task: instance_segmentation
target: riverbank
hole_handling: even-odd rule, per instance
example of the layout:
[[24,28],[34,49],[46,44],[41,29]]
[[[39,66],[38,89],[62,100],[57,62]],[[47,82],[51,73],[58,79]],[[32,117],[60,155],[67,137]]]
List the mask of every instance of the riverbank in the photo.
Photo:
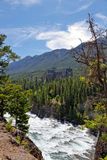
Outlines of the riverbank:
[[0,120],[0,160],[43,160],[42,154],[41,152],[34,144],[29,138],[25,137],[26,143],[22,145],[23,144],[19,144],[16,138],[14,133],[11,133],[6,130],[6,124],[5,122]]
[[99,130],[99,134],[97,143],[96,144],[95,158],[95,160],[104,160],[100,158],[104,158],[107,157],[107,127],[101,127]]

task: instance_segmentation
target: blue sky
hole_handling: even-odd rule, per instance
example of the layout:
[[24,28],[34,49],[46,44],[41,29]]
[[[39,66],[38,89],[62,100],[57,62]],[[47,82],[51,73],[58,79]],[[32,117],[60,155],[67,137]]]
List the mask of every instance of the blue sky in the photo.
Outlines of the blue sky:
[[84,41],[88,40],[90,36],[89,32],[87,31],[87,27],[86,20],[88,16],[88,13],[91,13],[97,23],[107,29],[107,0],[0,0],[0,33],[3,33],[7,35],[6,43],[12,46],[13,51],[14,51],[18,54],[23,57],[29,55],[33,56],[34,55],[38,55],[48,51],[60,48],[65,48],[69,49],[72,47],[76,47],[80,42],[80,37]]

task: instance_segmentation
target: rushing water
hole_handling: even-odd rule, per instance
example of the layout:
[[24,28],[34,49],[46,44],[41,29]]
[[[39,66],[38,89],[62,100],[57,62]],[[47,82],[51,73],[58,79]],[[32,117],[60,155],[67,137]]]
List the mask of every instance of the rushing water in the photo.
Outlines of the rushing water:
[[91,154],[94,150],[95,138],[92,136],[88,134],[87,129],[82,130],[80,127],[73,127],[72,124],[62,124],[56,120],[51,119],[47,118],[41,119],[34,115],[30,115],[29,124],[30,125],[29,132],[29,136],[32,141],[37,145],[42,152],[43,156],[45,160],[91,160],[90,155],[91,157]]

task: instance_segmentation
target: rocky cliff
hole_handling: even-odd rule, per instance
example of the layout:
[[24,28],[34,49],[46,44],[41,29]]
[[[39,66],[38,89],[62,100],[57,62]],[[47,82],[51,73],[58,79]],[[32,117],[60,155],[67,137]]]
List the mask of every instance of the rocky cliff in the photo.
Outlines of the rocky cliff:
[[0,160],[43,160],[42,154],[41,152],[33,143],[29,138],[25,137],[24,142],[22,146],[22,144],[18,144],[17,140],[16,142],[15,132],[13,133],[7,131],[5,126],[5,122],[1,121],[0,122]]

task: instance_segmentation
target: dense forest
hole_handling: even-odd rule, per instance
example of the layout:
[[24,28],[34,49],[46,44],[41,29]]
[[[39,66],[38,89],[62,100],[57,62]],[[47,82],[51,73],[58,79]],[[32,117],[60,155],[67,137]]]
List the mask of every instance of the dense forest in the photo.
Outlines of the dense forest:
[[13,53],[10,47],[4,45],[4,41],[6,36],[1,34],[0,37],[0,118],[4,118],[4,114],[7,112],[13,117],[15,118],[15,124],[17,128],[21,130],[26,134],[28,130],[28,117],[26,113],[31,110],[31,112],[37,114],[40,118],[48,117],[52,117],[57,119],[64,123],[65,122],[70,122],[74,124],[74,125],[83,124],[90,129],[91,133],[97,136],[98,140],[96,148],[95,160],[107,159],[107,65],[106,52],[107,44],[102,39],[106,39],[105,32],[102,32],[95,24],[93,18],[89,15],[88,23],[89,25],[89,30],[92,35],[91,41],[87,42],[85,48],[82,45],[82,53],[76,52],[74,51],[75,60],[79,63],[86,65],[86,75],[83,76],[69,77],[57,80],[49,81],[51,82],[38,81],[38,79],[33,77],[27,79],[23,78],[16,81],[11,82],[9,78],[6,74],[6,69],[10,62],[15,60],[20,57]]
[[34,81],[30,79],[29,81],[25,81],[25,79],[21,79],[18,83],[21,83],[24,89],[31,89],[31,87],[33,92],[32,95],[32,107],[31,112],[37,114],[39,117],[43,118],[44,117],[52,117],[57,119],[61,121],[62,122],[67,121],[71,122],[75,124],[79,124],[83,123],[84,119],[84,114],[85,108],[84,106],[88,96],[95,96],[97,91],[101,89],[92,84],[89,85],[84,77],[80,76],[82,77],[72,77],[64,78],[59,80],[55,80],[50,82],[45,82],[44,84],[41,80],[40,82]]

